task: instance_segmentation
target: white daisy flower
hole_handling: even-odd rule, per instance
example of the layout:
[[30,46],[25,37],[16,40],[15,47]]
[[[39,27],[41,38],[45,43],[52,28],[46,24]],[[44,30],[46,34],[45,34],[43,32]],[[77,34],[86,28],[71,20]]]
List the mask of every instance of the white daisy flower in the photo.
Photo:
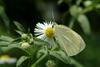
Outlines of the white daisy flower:
[[36,37],[37,35],[37,38],[41,39],[49,43],[50,44],[52,44],[54,35],[54,30],[53,25],[55,25],[51,22],[47,23],[40,23],[36,24],[35,32],[34,30]]
[[68,56],[72,56],[76,55],[82,51],[85,47],[85,43],[81,36],[77,33],[71,29],[66,26],[62,25],[59,25],[55,24],[55,25],[51,22],[47,23],[45,23],[41,24],[43,23],[39,23],[36,25],[35,32],[35,36],[36,34],[38,39],[39,38],[43,40],[48,42],[50,45],[48,46],[55,48],[56,47],[55,43],[56,44],[54,40],[55,37],[56,42],[59,44],[60,48],[66,52]]
[[17,59],[15,58],[13,58],[8,55],[4,55],[0,56],[0,64],[10,63],[8,64],[12,63],[15,63]]

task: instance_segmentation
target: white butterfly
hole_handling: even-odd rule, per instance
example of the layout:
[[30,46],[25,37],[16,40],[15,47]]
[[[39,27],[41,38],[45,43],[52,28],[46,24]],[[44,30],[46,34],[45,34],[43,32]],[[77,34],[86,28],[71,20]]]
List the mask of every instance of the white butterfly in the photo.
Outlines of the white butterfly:
[[59,44],[63,51],[64,50],[67,54],[68,56],[72,56],[76,55],[82,51],[85,47],[86,46],[84,41],[81,36],[77,33],[75,32],[71,29],[63,25],[54,25],[54,27],[55,33],[54,31],[54,36],[56,40]]

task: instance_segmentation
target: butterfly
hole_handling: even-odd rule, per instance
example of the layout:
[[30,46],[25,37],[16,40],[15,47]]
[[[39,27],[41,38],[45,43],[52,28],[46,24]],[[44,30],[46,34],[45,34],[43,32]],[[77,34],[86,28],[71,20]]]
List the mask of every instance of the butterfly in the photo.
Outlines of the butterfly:
[[82,51],[85,47],[86,45],[84,41],[80,35],[71,29],[66,26],[62,25],[56,25],[54,26],[55,34],[54,32],[55,39],[58,43],[62,50],[64,50],[67,54],[68,56],[72,56],[76,55]]

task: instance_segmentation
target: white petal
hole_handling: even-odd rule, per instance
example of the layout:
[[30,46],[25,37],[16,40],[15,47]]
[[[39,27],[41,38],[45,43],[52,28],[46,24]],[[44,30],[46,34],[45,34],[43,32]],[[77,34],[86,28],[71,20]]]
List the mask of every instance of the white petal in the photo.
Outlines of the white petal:
[[35,29],[34,33],[35,32],[42,32],[43,34],[43,30]]
[[10,58],[10,59],[6,61],[9,63],[15,63],[17,59],[15,58]]
[[45,39],[45,35],[43,34],[39,36],[36,38],[43,39],[41,40]]
[[38,23],[37,26],[37,28],[42,29],[46,28],[45,27],[44,24],[40,23]]

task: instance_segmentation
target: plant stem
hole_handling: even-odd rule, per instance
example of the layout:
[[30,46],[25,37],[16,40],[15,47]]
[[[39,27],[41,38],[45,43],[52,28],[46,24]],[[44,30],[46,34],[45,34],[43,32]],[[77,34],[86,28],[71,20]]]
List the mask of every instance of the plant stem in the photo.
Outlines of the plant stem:
[[72,17],[69,25],[70,28],[73,28],[75,20],[75,17]]
[[47,55],[48,54],[44,54],[43,56],[38,59],[35,63],[30,66],[32,67],[36,67],[37,64],[44,59]]
[[83,0],[77,0],[76,3],[77,6],[79,6],[82,1]]
[[84,67],[84,66],[72,58],[70,58],[71,60],[71,64],[73,64],[77,67]]

